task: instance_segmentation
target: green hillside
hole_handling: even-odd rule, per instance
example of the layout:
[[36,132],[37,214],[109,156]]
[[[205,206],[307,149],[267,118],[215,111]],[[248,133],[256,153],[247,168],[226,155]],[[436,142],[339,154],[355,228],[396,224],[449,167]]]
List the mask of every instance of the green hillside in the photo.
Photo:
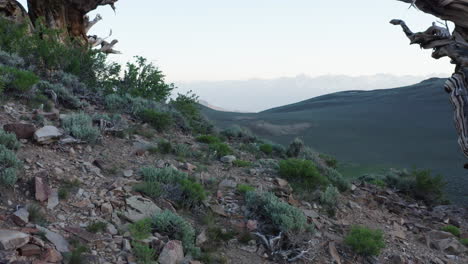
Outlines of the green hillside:
[[297,103],[272,109],[256,114],[245,114],[221,112],[208,109],[204,110],[205,114],[220,126],[225,127],[236,124],[250,128],[256,134],[280,143],[287,143],[296,137],[301,137],[308,144],[319,151],[336,156],[339,160],[349,164],[342,166],[342,171],[352,176],[358,176],[362,173],[388,167],[427,168],[446,177],[450,198],[459,202],[468,202],[468,194],[464,183],[468,183],[468,172],[462,168],[466,161],[458,147],[456,134],[453,122],[453,111],[443,87],[444,79],[429,79],[418,84],[401,88],[370,91],[346,91],[318,97]]

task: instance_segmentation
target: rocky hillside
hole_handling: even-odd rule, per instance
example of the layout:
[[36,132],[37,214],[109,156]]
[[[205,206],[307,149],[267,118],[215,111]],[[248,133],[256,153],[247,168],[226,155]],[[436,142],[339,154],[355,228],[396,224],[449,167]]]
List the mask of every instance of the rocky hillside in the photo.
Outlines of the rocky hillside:
[[[21,164],[17,167],[19,180],[12,186],[2,184],[0,198],[0,263],[288,263],[467,263],[468,213],[466,209],[450,206],[429,207],[422,202],[399,194],[397,190],[363,182],[356,182],[341,193],[320,189],[306,193],[296,192],[297,182],[282,172],[282,156],[262,143],[258,149],[247,148],[256,144],[254,139],[242,135],[224,134],[225,143],[220,143],[215,135],[196,137],[176,129],[163,133],[124,114],[120,117],[126,123],[125,128],[116,128],[115,124],[102,118],[104,113],[101,106],[89,106],[84,111],[94,116],[94,128],[99,129],[99,135],[91,143],[79,140],[67,128],[67,123],[77,113],[55,110],[49,113],[33,110],[15,100],[3,104],[0,114],[1,125],[20,139],[21,147],[4,133],[0,142],[14,151]],[[314,159],[321,172],[331,170],[326,159]],[[43,126],[36,121],[39,115],[46,119]],[[357,226],[369,228],[359,233]],[[287,153],[294,156],[293,147]],[[375,232],[369,237],[366,231]]]

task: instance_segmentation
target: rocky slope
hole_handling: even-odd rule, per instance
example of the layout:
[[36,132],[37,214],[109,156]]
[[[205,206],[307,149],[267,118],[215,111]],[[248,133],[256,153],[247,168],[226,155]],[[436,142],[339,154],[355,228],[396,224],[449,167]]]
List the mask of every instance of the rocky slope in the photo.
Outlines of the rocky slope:
[[[25,164],[21,177],[14,187],[0,187],[0,263],[144,263],[135,256],[135,239],[129,230],[129,223],[169,210],[183,216],[196,230],[196,244],[206,251],[211,248],[213,256],[199,259],[205,263],[284,263],[288,262],[309,263],[468,263],[467,249],[454,235],[439,230],[448,224],[459,226],[462,238],[468,238],[468,210],[459,207],[445,206],[430,208],[390,190],[367,184],[354,183],[350,191],[340,194],[335,217],[324,214],[320,204],[300,200],[293,195],[291,186],[268,166],[268,157],[255,155],[238,149],[238,142],[230,142],[238,158],[256,164],[249,168],[240,168],[232,164],[233,157],[205,160],[194,157],[181,158],[170,154],[154,153],[153,147],[158,139],[164,138],[175,144],[185,145],[193,152],[203,150],[204,146],[191,136],[178,131],[159,133],[143,125],[141,129],[150,130],[146,138],[137,134],[121,137],[103,131],[99,144],[79,144],[62,135],[58,112],[44,115],[52,126],[41,128],[21,124],[32,124],[34,114],[24,106],[14,101],[3,105],[0,114],[0,122],[21,137],[22,146],[16,154]],[[245,215],[245,199],[237,187],[242,184],[247,184],[260,191],[271,191],[286,202],[300,209],[316,230],[297,234],[279,234],[277,241],[263,232],[260,219],[251,219]],[[171,167],[195,177],[209,193],[203,205],[190,209],[184,209],[167,199],[152,199],[134,190],[132,186],[143,181],[140,170],[144,166]],[[342,241],[353,225],[362,225],[384,231],[386,246],[378,257],[364,257],[356,254]],[[179,241],[173,240],[167,234],[152,232],[151,237],[139,241],[151,247],[158,256],[158,263],[201,263],[191,259]],[[136,125],[129,116],[123,116],[130,125]],[[87,108],[88,113],[100,112],[98,108]],[[92,228],[97,223],[104,223],[102,228]],[[88,250],[80,250],[85,244]]]

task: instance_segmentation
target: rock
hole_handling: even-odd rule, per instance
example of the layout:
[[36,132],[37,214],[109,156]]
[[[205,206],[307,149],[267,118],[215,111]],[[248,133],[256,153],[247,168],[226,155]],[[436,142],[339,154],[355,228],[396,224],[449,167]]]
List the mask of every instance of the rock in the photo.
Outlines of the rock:
[[305,216],[306,216],[310,218],[314,219],[319,217],[319,215],[316,211],[309,209],[302,209],[303,212]]
[[50,190],[48,186],[44,181],[43,178],[35,176],[35,197],[37,201],[43,202],[47,200],[49,196],[50,192]]
[[246,228],[250,231],[253,231],[257,229],[258,227],[258,222],[255,220],[248,220],[246,224]]
[[389,264],[405,264],[407,263],[404,258],[400,255],[393,255],[389,257]]
[[208,241],[208,236],[207,238],[206,230],[203,230],[196,238],[196,244],[197,246],[201,246],[203,244],[207,241]]
[[17,231],[12,230],[0,229],[0,250],[14,250],[19,248],[25,245],[29,242],[30,238],[28,234]]
[[117,229],[113,224],[109,223],[107,223],[106,230],[109,234],[113,235],[117,235],[118,234],[118,230]]
[[133,176],[133,170],[124,170],[123,173],[124,177],[129,177]]
[[404,228],[397,223],[395,222],[393,225],[393,230],[389,233],[393,236],[404,240],[406,239],[406,233]]
[[101,205],[101,213],[104,214],[112,214],[113,210],[113,207],[111,203],[105,203]]
[[233,180],[227,179],[223,179],[225,180],[221,181],[218,187],[221,189],[226,188],[235,188],[237,187],[237,183]]
[[330,242],[329,245],[329,252],[331,256],[335,263],[340,264],[341,264],[341,259],[335,246],[335,242]]
[[49,144],[51,143],[62,136],[62,134],[59,130],[59,129],[54,126],[44,126],[44,127],[37,130],[34,134],[34,138],[38,143],[43,144]]
[[160,254],[158,260],[160,264],[177,264],[181,263],[184,259],[184,254],[182,244],[181,242],[176,240],[172,240],[167,243]]
[[236,157],[232,155],[229,155],[225,156],[220,159],[221,161],[221,162],[230,164],[237,159],[236,158]]
[[61,253],[56,250],[51,248],[47,248],[45,253],[43,254],[42,259],[43,261],[51,263],[58,263],[62,261],[63,259]]
[[360,211],[361,207],[362,206],[360,206],[356,203],[350,200],[348,202],[348,206],[352,209],[354,210],[359,209]]
[[288,181],[285,180],[280,178],[275,178],[276,185],[277,183],[281,188],[285,188],[288,187],[289,184]]
[[432,246],[439,250],[444,251],[451,254],[458,255],[459,255],[466,251],[466,248],[455,238],[448,238],[440,240],[430,242]]
[[351,188],[350,188],[353,193],[357,188],[354,184],[353,184],[351,184]]
[[161,212],[161,209],[150,200],[141,196],[132,196],[126,199],[127,206],[127,210],[123,214],[129,221],[134,222],[141,220],[148,217],[152,217],[155,214]]
[[57,233],[53,232],[46,228],[44,228],[40,226],[36,226],[39,230],[45,233],[45,237],[53,244],[54,244],[57,250],[64,253],[70,252],[69,247],[68,241],[64,239],[64,237]]
[[28,257],[38,255],[40,255],[42,252],[41,248],[39,246],[31,244],[28,244],[20,248],[20,252],[21,256],[25,256]]
[[198,167],[190,163],[186,162],[185,164],[184,162],[183,169],[188,171],[189,172],[194,172],[197,168]]
[[122,244],[122,250],[125,251],[130,252],[132,251],[130,241],[127,239],[123,239]]
[[12,220],[19,226],[25,226],[29,221],[29,213],[27,209],[25,208],[21,208],[15,212],[12,216]]
[[210,207],[213,212],[217,214],[222,216],[227,217],[227,215],[224,209],[221,205],[211,205]]
[[65,230],[66,231],[86,241],[90,243],[93,242],[97,241],[101,238],[97,234],[89,232],[86,230],[79,227],[66,227]]
[[47,209],[51,210],[55,208],[59,203],[58,190],[56,189],[52,189],[48,198],[48,200]]
[[16,123],[12,123],[10,124],[5,124],[3,127],[4,130],[11,133],[14,133],[18,139],[32,139],[36,130],[35,126],[31,124]]

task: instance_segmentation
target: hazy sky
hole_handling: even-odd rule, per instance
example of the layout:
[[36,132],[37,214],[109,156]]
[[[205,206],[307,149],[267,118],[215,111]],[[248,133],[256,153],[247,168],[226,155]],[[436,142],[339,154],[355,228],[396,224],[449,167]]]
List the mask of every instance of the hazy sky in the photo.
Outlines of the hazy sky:
[[124,62],[136,55],[143,55],[159,66],[166,74],[169,81],[214,80],[230,80],[256,78],[272,78],[302,74],[314,76],[326,74],[364,75],[380,73],[422,75],[434,73],[450,73],[453,68],[446,59],[441,63],[430,58],[430,51],[422,51],[416,46],[409,47],[409,42],[399,28],[387,23],[393,18],[404,18],[414,31],[425,30],[435,18],[414,9],[408,9],[409,5],[393,0],[349,0],[327,1],[295,0],[170,0],[120,0],[117,4],[117,14],[109,7],[102,7],[96,11],[105,17],[90,33],[105,36],[112,28],[114,37],[120,41],[116,48],[125,54],[113,56],[114,61]]

